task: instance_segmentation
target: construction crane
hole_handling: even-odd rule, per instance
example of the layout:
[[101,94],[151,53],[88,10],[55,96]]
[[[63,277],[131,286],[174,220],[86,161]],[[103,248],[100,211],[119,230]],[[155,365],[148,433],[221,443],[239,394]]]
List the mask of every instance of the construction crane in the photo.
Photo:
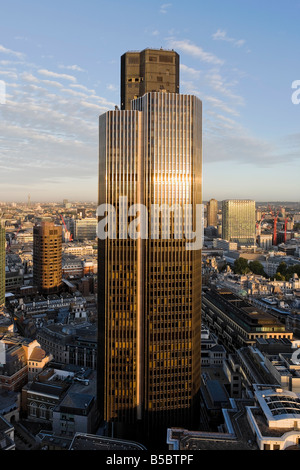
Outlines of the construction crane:
[[70,234],[69,239],[69,241],[73,241],[72,235],[69,230],[68,230],[63,217],[61,213],[60,216],[62,220],[65,230],[65,237],[66,235],[66,234]]
[[286,243],[287,237],[287,228],[288,218],[285,219],[284,234],[284,243]]
[[274,221],[273,234],[273,245],[276,246],[277,244],[277,226],[278,216],[280,211],[278,209],[276,216],[275,215],[275,214],[271,208],[269,204],[268,206],[269,210],[272,216]]
[[256,223],[256,228],[258,234],[258,230],[262,223],[265,216],[264,212],[261,217],[261,220],[260,221]]

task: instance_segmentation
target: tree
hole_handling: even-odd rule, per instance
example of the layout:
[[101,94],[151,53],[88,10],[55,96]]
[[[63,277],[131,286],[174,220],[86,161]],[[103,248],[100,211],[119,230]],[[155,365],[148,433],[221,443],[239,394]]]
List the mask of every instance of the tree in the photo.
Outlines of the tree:
[[278,281],[285,281],[285,276],[279,273],[276,273],[274,279]]
[[249,268],[252,272],[253,274],[260,275],[266,277],[267,277],[266,273],[265,273],[263,265],[258,261],[256,260],[252,261],[248,264]]
[[279,273],[283,275],[284,276],[286,275],[287,271],[287,264],[285,262],[281,262],[278,267],[276,273]]
[[248,260],[244,258],[240,257],[241,258],[236,259],[234,263],[233,269],[235,274],[246,274],[250,272],[250,270],[248,264]]

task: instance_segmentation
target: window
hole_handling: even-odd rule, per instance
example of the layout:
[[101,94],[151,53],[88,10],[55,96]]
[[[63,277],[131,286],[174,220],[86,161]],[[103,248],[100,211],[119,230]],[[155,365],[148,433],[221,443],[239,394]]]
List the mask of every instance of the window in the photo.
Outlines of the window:
[[46,407],[43,405],[41,405],[40,408],[40,416],[38,416],[42,419],[46,419]]
[[36,417],[37,413],[36,415],[36,405],[33,401],[32,404],[31,402],[29,406],[30,414],[31,416]]

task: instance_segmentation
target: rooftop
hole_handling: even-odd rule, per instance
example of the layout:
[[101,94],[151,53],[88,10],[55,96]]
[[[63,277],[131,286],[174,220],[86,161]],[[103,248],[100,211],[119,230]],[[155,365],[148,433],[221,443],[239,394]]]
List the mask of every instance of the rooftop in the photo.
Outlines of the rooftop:
[[109,438],[101,436],[77,433],[76,433],[74,437],[69,450],[98,450],[121,451],[126,451],[130,450],[135,451],[142,451],[146,450],[143,445],[135,442],[117,439]]

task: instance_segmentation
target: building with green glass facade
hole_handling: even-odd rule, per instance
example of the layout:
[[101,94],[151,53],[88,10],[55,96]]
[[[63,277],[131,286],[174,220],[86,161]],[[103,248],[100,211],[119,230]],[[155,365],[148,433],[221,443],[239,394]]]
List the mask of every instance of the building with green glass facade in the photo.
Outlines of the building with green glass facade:
[[222,238],[227,241],[236,242],[240,245],[249,245],[251,246],[255,244],[255,225],[256,221],[255,216],[255,201],[249,200],[224,200],[222,203]]

